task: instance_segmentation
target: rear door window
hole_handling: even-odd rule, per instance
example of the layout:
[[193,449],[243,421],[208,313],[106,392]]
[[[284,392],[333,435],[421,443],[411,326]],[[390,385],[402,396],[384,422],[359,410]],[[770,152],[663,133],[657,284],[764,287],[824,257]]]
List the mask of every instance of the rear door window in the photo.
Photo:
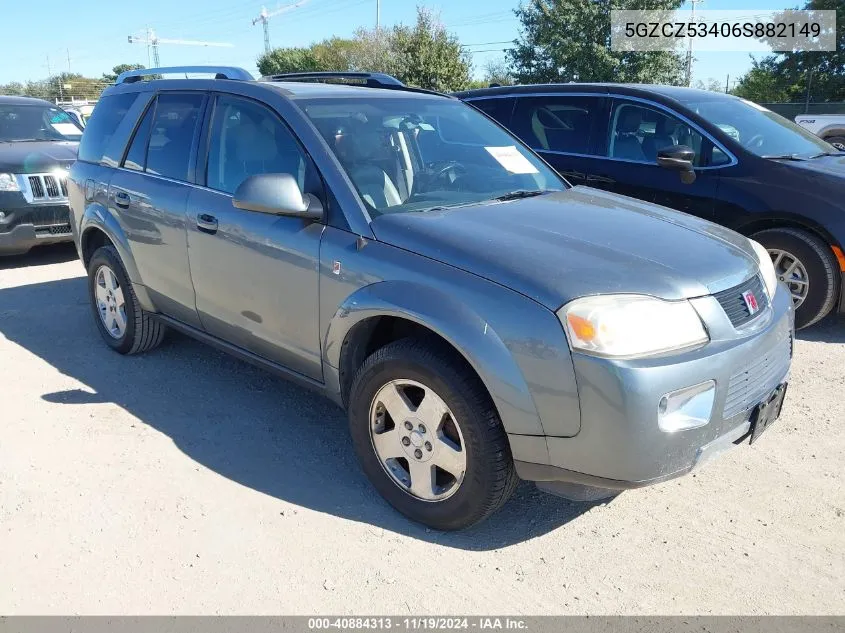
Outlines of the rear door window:
[[592,97],[556,95],[519,98],[512,118],[511,129],[536,151],[553,151],[582,154],[589,154],[591,145],[591,133],[595,116],[601,111],[602,98]]
[[181,181],[189,180],[192,152],[197,138],[201,112],[206,96],[202,93],[163,93],[158,96],[150,132],[145,172]]
[[103,158],[109,143],[126,114],[138,97],[138,93],[124,93],[104,97],[99,100],[88,122],[81,140],[78,152],[78,159],[86,162],[99,163]]

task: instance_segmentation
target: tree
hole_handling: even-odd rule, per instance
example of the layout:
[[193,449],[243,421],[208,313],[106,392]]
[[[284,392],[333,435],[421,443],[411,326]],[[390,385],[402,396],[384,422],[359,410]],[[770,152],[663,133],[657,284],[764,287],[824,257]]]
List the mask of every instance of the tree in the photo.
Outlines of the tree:
[[514,81],[510,68],[506,60],[501,58],[490,60],[486,63],[484,70],[484,81],[487,85],[496,84],[504,86],[513,85]]
[[753,63],[752,68],[739,82],[733,93],[751,100],[760,102],[803,101],[806,97],[809,84],[812,101],[845,101],[845,0],[810,0],[804,5],[804,10],[836,10],[836,51],[777,52]]
[[307,72],[333,70],[322,66],[311,47],[305,48],[298,47],[294,48],[276,48],[260,56],[257,61],[257,66],[260,73],[265,76],[276,74],[296,72]]
[[315,43],[308,47],[275,49],[260,56],[257,61],[259,71],[264,75],[297,72],[335,71],[371,71],[393,74],[406,84],[443,91],[459,90],[469,84],[470,62],[469,55],[463,51],[456,37],[448,33],[433,13],[419,6],[415,26],[396,25],[390,29],[373,30],[359,29],[352,39],[334,38]]
[[26,88],[24,84],[20,82],[12,82],[0,85],[0,95],[21,96],[26,94]]
[[683,0],[528,0],[514,11],[521,23],[520,34],[514,48],[507,52],[517,81],[521,83],[565,82],[573,81],[681,84],[683,80],[683,59],[674,51],[623,52],[610,50],[611,36],[610,9],[676,10],[683,4]]
[[467,86],[470,80],[471,59],[469,54],[463,50],[456,36],[448,33],[436,15],[424,7],[418,7],[416,24],[411,28],[403,25],[395,26],[392,33],[392,48],[396,53],[397,77],[406,84],[441,91],[459,90]]
[[108,83],[115,83],[118,77],[121,73],[133,70],[145,69],[146,67],[140,64],[118,64],[112,68],[112,73],[103,73],[102,80]]

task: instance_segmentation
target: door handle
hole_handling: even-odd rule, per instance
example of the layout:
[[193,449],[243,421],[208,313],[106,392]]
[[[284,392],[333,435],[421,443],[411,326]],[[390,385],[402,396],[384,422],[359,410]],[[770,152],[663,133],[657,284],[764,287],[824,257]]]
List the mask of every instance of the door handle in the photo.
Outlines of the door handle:
[[115,203],[117,207],[124,208],[128,208],[130,204],[130,197],[128,193],[122,191],[118,191],[115,195]]
[[196,226],[200,231],[212,234],[216,233],[218,226],[218,222],[215,217],[201,212],[196,219]]

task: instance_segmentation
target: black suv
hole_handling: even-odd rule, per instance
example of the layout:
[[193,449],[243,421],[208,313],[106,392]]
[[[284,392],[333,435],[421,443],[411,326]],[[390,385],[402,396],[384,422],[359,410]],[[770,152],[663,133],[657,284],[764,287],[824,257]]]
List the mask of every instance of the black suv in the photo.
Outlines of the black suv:
[[789,285],[797,310],[796,327],[806,327],[827,316],[837,305],[840,312],[845,311],[845,255],[845,153],[784,118],[752,102],[720,93],[668,86],[605,84],[553,84],[500,87],[462,92],[457,95],[512,130],[571,183],[617,192],[712,220],[754,238],[770,251],[780,279]]
[[67,184],[67,171],[75,159],[82,130],[65,111],[44,100],[24,97],[0,96],[0,255],[12,255],[26,253],[34,246],[72,240],[69,216]]

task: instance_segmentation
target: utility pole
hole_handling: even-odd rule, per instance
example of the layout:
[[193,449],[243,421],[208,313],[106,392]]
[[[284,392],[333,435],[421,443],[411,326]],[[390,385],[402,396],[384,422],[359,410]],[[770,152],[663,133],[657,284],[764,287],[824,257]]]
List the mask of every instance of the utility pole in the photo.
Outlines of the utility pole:
[[270,12],[267,11],[266,7],[262,6],[261,11],[258,17],[252,20],[252,24],[255,25],[260,22],[262,23],[264,36],[265,53],[269,53],[271,49],[270,43],[269,26],[269,20],[274,17],[300,7],[310,0],[298,0],[297,2],[280,7]]
[[727,74],[726,79],[725,89],[725,93],[728,94],[729,92],[730,74]]
[[71,70],[71,60],[69,51],[69,47],[67,50],[66,48],[67,55],[68,71],[70,74]]
[[[691,86],[692,78],[693,50],[693,38],[688,38],[688,49],[686,63],[686,82],[688,87]],[[696,5],[703,2],[705,0],[689,0],[691,7],[691,22],[695,22],[695,17]]]

